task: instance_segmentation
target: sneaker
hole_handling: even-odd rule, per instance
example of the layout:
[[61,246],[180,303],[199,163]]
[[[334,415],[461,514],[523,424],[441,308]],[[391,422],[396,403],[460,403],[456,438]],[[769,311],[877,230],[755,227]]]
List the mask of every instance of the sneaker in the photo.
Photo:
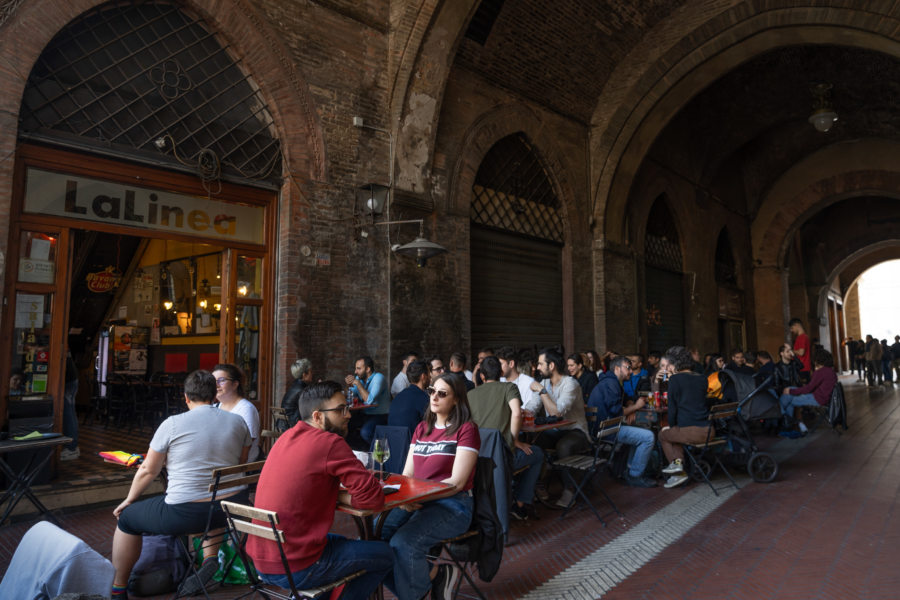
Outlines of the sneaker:
[[798,421],[798,427],[800,431],[801,434],[805,436],[808,432],[808,427],[806,426],[804,422],[800,421],[799,423]]
[[458,584],[461,574],[460,569],[456,566],[452,564],[442,564],[438,566],[438,571],[436,576],[432,583],[432,600],[451,600]]
[[211,580],[218,569],[218,561],[211,559],[203,563],[198,571],[198,575],[190,574],[182,583],[178,589],[178,596],[192,596],[199,593],[204,590]]
[[675,459],[666,467],[662,471],[662,473],[667,474],[673,474],[680,473],[684,471],[683,467],[683,463],[681,459]]
[[664,486],[666,488],[673,488],[681,485],[688,481],[689,477],[686,473],[682,472],[681,474],[675,474],[669,477]]
[[513,517],[517,520],[523,521],[528,519],[529,515],[526,505],[519,505],[513,501],[513,505],[510,512]]
[[656,481],[642,476],[633,477],[626,473],[625,477],[625,481],[627,485],[634,487],[652,488],[657,486]]
[[77,446],[74,450],[64,449],[61,451],[60,458],[61,461],[66,461],[75,460],[80,457],[80,450]]
[[562,493],[555,503],[555,506],[559,508],[568,508],[572,504],[574,497],[574,493],[572,489],[565,488]]
[[538,484],[535,488],[535,495],[539,501],[546,503],[550,500],[549,494],[546,488],[543,484]]

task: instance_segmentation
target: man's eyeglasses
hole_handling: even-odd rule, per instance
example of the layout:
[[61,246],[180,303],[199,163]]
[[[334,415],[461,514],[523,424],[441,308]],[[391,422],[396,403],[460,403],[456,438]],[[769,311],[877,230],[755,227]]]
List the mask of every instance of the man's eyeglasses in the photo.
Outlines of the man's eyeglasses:
[[227,381],[234,381],[234,379],[230,378],[222,377],[220,377],[215,380],[217,385],[222,385]]
[[435,373],[441,373],[445,372],[445,367],[441,366],[440,367],[436,367],[432,368],[432,372]]
[[341,415],[344,416],[350,414],[350,408],[346,404],[341,406],[325,409],[319,409],[319,412],[341,411]]
[[447,390],[439,390],[433,387],[429,387],[425,390],[429,396],[437,395],[441,399],[443,399],[450,395],[451,392]]

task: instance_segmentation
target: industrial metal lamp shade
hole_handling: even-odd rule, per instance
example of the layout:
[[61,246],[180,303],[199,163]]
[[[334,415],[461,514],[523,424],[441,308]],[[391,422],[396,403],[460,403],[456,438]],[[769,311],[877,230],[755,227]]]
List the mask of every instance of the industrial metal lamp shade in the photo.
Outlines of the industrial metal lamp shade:
[[394,248],[394,251],[398,254],[414,257],[418,267],[424,267],[428,259],[439,254],[447,252],[446,248],[440,245],[430,241],[420,235],[411,242]]

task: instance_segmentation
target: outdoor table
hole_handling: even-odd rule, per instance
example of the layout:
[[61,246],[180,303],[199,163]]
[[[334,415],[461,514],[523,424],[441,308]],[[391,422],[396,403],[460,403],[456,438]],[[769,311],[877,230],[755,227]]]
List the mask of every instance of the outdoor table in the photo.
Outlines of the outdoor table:
[[378,406],[378,403],[368,404],[363,403],[359,402],[355,402],[349,406],[349,411],[357,411],[369,408],[373,408]]
[[367,540],[379,540],[384,519],[380,520],[377,527],[373,527],[374,516],[408,504],[425,502],[451,496],[456,493],[454,487],[442,482],[415,478],[391,473],[385,484],[400,484],[399,490],[385,497],[385,502],[383,508],[379,510],[365,509],[357,509],[342,500],[342,496],[346,497],[346,493],[342,491],[338,501],[337,510],[353,516],[362,539]]
[[59,522],[31,491],[31,483],[48,462],[53,453],[49,452],[42,460],[37,460],[38,451],[70,443],[73,438],[60,436],[23,441],[7,440],[0,442],[0,455],[11,454],[19,452],[33,451],[31,458],[24,464],[19,473],[15,472],[5,460],[0,460],[0,469],[8,480],[8,486],[0,501],[0,507],[7,503],[4,513],[0,519],[0,526],[4,523],[20,500],[25,496],[42,513],[59,525]]

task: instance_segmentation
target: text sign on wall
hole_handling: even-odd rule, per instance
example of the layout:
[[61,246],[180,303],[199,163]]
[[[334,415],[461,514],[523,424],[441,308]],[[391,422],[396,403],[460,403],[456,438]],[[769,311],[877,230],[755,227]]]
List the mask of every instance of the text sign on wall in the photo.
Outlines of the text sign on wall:
[[30,168],[27,177],[24,211],[30,213],[45,214],[189,235],[262,244],[264,240],[264,207],[233,204],[206,198],[161,191]]

